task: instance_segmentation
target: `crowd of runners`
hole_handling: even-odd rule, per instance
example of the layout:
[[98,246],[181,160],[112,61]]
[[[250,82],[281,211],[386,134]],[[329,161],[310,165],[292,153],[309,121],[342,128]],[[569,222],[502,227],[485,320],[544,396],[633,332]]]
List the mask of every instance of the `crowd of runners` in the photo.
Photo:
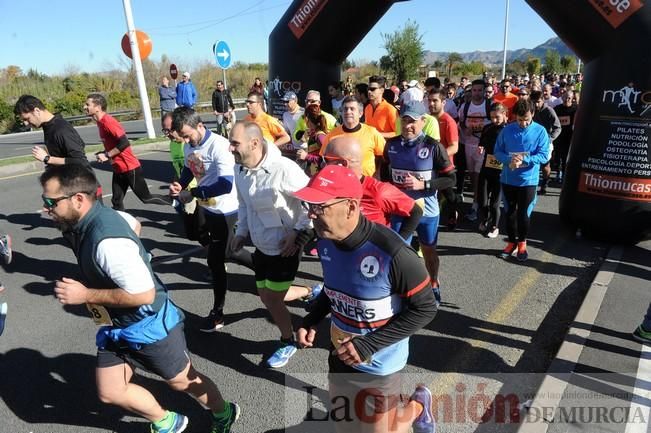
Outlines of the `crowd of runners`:
[[[318,323],[330,315],[329,394],[354,396],[372,387],[365,409],[372,417],[334,424],[337,431],[434,433],[436,424],[431,411],[431,392],[421,384],[403,399],[399,373],[407,363],[410,337],[433,319],[443,297],[437,243],[439,226],[453,230],[463,217],[489,238],[496,238],[505,226],[507,238],[499,258],[528,260],[526,240],[537,195],[545,194],[554,168],[557,182],[562,183],[582,77],[552,75],[544,77],[511,77],[498,82],[489,77],[452,84],[433,78],[390,85],[383,76],[373,76],[363,83],[331,83],[327,100],[316,90],[307,91],[303,107],[293,91],[283,96],[287,109],[280,120],[266,112],[264,92],[254,86],[246,97],[247,117],[229,124],[232,100],[212,101],[219,128],[212,132],[192,106],[170,107],[161,118],[163,134],[169,138],[175,177],[170,179],[169,196],[150,193],[142,168],[120,123],[107,112],[108,100],[100,93],[89,94],[83,109],[96,124],[105,149],[95,155],[96,162],[113,165],[111,208],[102,203],[102,190],[84,151],[84,142],[74,128],[35,97],[23,94],[15,104],[15,113],[24,123],[43,130],[45,146],[34,146],[32,156],[45,164],[41,180],[43,207],[75,253],[82,276],[80,282],[65,275],[56,276],[55,295],[61,304],[85,304],[97,325],[97,390],[100,401],[116,405],[150,420],[152,432],[173,433],[185,430],[189,418],[163,408],[149,391],[130,380],[138,367],[161,376],[173,389],[189,393],[212,413],[212,432],[228,432],[240,415],[240,406],[222,397],[216,383],[193,368],[186,346],[182,313],[152,268],[152,257],[139,240],[138,222],[125,211],[124,196],[129,187],[143,203],[172,207],[183,222],[186,237],[205,246],[212,282],[213,306],[196,330],[215,333],[224,327],[229,286],[227,260],[254,270],[256,291],[278,330],[278,347],[265,361],[269,368],[283,368],[300,349],[313,346]],[[310,288],[293,284],[304,253],[319,257],[324,279]],[[300,324],[293,323],[285,302],[302,299],[308,311]],[[11,237],[2,235],[0,245],[7,264],[11,259]],[[5,305],[0,307],[0,325],[4,325]],[[217,98],[226,90],[219,80]]]

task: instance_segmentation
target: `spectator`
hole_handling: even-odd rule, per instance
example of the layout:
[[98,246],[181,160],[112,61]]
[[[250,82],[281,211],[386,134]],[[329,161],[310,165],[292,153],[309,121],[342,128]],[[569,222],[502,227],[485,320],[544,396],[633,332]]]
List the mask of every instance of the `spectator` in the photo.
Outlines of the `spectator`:
[[182,75],[182,81],[177,84],[176,91],[176,101],[177,105],[182,107],[193,108],[196,103],[198,95],[195,87],[190,78],[190,73],[186,71]]

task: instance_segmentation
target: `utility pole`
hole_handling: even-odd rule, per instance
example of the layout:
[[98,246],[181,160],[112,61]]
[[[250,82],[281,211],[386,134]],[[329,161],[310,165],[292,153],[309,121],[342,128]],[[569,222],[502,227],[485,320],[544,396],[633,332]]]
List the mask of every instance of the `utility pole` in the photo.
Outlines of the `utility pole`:
[[148,138],[153,139],[155,136],[150,106],[142,66],[139,49],[136,32],[133,20],[130,0],[123,0],[123,4],[130,43],[133,62],[136,74],[138,88],[140,96],[141,105],[144,117]]

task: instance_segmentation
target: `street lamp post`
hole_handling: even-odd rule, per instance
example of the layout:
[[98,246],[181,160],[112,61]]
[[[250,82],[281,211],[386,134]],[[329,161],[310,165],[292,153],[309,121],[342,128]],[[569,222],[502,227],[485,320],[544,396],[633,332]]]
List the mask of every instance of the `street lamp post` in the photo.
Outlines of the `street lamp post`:
[[509,9],[509,5],[510,1],[506,0],[506,9],[505,18],[504,37],[503,52],[502,75],[503,80],[506,76],[506,69],[507,49],[508,31]]

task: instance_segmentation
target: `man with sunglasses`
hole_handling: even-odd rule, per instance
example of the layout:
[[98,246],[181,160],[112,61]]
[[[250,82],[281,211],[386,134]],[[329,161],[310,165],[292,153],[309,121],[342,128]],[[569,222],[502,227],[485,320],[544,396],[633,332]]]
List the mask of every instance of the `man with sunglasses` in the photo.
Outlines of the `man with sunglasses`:
[[[436,314],[436,306],[426,270],[415,252],[394,232],[387,227],[369,221],[362,214],[363,189],[356,174],[349,169],[338,165],[325,166],[307,185],[293,195],[307,204],[309,216],[312,220],[319,239],[317,244],[323,270],[324,288],[297,332],[298,343],[305,348],[314,346],[318,324],[330,313],[329,390],[331,401],[363,401],[364,407],[349,411],[354,415],[362,412],[366,415],[334,423],[336,432],[407,432],[412,426],[418,433],[435,433],[435,423],[431,412],[432,394],[424,385],[419,385],[406,404],[401,401],[401,370],[405,367],[409,352],[409,337],[430,322]],[[365,394],[371,393],[373,399],[362,399]]]
[[284,149],[286,145],[290,143],[290,137],[280,122],[274,117],[266,113],[263,108],[264,100],[264,96],[256,92],[250,92],[245,102],[248,113],[244,120],[256,123],[262,129],[264,138],[271,144],[275,144],[279,149]]
[[264,139],[262,131],[255,122],[237,122],[231,132],[229,149],[236,161],[234,180],[239,204],[237,228],[231,244],[233,252],[239,252],[249,236],[256,249],[253,255],[256,285],[261,300],[270,313],[274,322],[280,331],[280,347],[265,361],[270,368],[282,368],[297,351],[290,314],[285,304],[285,300],[298,270],[303,247],[313,236],[310,221],[300,202],[292,194],[307,184],[308,178],[302,169],[293,161],[282,156],[278,148]]
[[397,111],[395,107],[383,98],[383,94],[386,83],[386,78],[381,76],[370,76],[369,81],[368,92],[369,104],[365,107],[363,112],[366,124],[373,127],[386,139],[390,138],[396,135],[396,129]]
[[101,326],[95,339],[98,347],[95,375],[99,399],[104,403],[113,404],[142,416],[151,422],[151,431],[155,433],[174,433],[183,431],[189,422],[186,416],[163,409],[151,393],[141,386],[131,382],[136,367],[142,368],[163,378],[174,390],[187,392],[212,412],[213,432],[228,432],[240,413],[238,405],[224,401],[216,385],[208,378],[195,370],[189,357],[183,330],[183,313],[170,299],[166,288],[151,268],[145,248],[124,219],[119,217],[116,212],[96,202],[97,181],[93,173],[79,166],[58,166],[44,172],[40,177],[44,207],[60,230],[75,233],[74,251],[81,271],[81,281],[63,276],[55,283],[54,294],[62,305],[86,305],[95,323]]
[[507,109],[507,113],[509,121],[515,121],[515,116],[512,112],[513,107],[518,100],[518,96],[512,93],[511,90],[512,89],[511,82],[508,78],[504,78],[500,84],[499,88],[499,92],[492,97],[492,102],[501,104]]

